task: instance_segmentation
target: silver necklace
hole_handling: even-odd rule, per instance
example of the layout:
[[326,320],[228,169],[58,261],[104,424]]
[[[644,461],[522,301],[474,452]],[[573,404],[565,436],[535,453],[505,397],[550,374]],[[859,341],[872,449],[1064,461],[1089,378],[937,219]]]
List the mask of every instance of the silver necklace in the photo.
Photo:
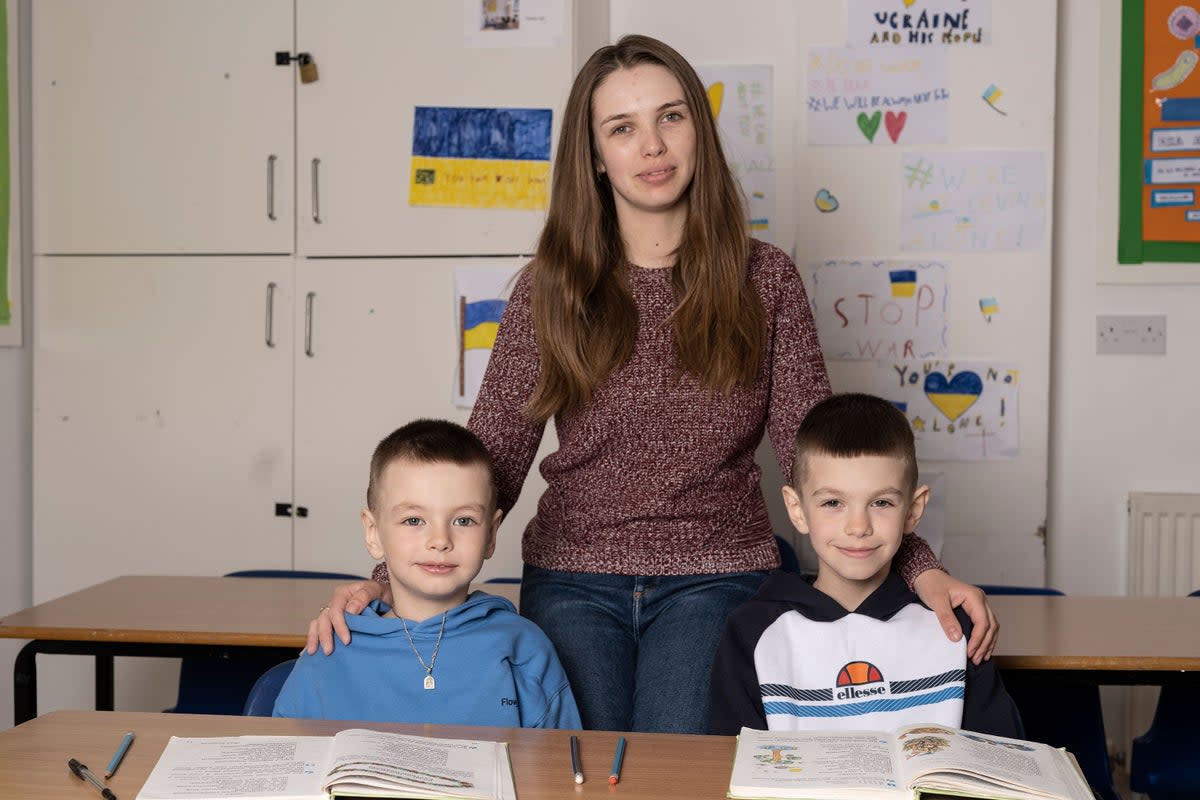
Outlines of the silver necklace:
[[443,613],[441,623],[430,662],[426,664],[416,647],[403,616],[399,616],[410,647],[426,674],[423,683],[423,689],[433,691],[436,687],[436,683],[432,674],[440,648],[445,626],[448,611]]

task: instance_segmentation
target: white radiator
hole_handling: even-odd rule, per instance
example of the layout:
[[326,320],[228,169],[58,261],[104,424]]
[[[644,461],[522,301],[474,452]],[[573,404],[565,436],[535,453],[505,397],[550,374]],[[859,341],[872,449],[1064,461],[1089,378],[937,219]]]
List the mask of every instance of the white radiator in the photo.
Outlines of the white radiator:
[[[1131,492],[1129,498],[1128,585],[1127,594],[1133,596],[1182,596],[1200,588],[1200,494]],[[1149,687],[1130,687],[1125,690],[1124,742],[1114,753],[1124,769],[1128,769],[1127,755],[1133,738],[1145,732],[1151,723],[1157,703],[1158,689]],[[1108,696],[1115,699],[1120,690],[1110,689]]]
[[1134,596],[1181,596],[1200,588],[1200,494],[1183,494],[1134,492],[1130,494],[1129,513],[1128,594]]

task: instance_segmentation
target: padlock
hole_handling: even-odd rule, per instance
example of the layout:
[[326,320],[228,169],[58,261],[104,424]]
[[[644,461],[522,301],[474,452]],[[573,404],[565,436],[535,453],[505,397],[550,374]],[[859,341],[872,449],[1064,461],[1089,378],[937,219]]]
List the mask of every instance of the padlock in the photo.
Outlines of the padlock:
[[311,55],[306,52],[301,52],[298,57],[300,81],[305,84],[311,83],[318,80],[318,73],[317,66]]

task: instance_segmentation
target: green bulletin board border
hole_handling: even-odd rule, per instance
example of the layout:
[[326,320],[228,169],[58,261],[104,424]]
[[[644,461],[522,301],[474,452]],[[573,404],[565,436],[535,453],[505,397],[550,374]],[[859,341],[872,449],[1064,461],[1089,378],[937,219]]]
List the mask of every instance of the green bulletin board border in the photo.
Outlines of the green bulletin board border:
[[1146,241],[1142,240],[1143,164],[1143,110],[1145,35],[1145,0],[1123,0],[1121,28],[1120,139],[1118,245],[1118,262],[1122,264],[1138,264],[1148,262],[1200,262],[1200,243]]

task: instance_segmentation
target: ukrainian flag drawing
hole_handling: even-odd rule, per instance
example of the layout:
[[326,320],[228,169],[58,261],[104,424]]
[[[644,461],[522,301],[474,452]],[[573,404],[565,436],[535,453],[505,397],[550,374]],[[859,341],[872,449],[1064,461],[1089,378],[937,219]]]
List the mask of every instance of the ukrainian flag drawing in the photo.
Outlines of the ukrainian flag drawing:
[[500,320],[507,302],[499,299],[492,299],[469,302],[465,298],[460,298],[463,304],[462,350],[481,349],[491,349],[494,345]]
[[916,286],[916,270],[893,270],[889,272],[892,297],[914,297]]
[[552,116],[551,109],[419,107],[414,110],[413,143],[409,196],[409,205],[482,208],[543,209],[547,207]]

